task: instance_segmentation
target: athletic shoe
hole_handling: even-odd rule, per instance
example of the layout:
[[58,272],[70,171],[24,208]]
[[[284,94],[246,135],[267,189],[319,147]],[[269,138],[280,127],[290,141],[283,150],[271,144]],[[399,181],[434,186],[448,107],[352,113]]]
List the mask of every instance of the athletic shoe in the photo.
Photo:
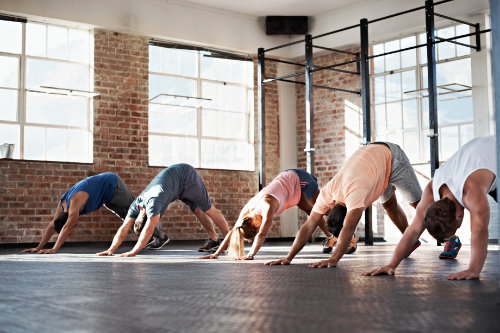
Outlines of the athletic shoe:
[[336,243],[337,241],[337,237],[334,236],[330,239],[328,238],[324,241],[323,246],[323,253],[331,253],[333,249],[333,247]]
[[165,233],[163,237],[156,238],[153,245],[148,249],[152,250],[159,250],[168,243],[170,239],[169,238]]
[[453,259],[457,257],[458,252],[460,249],[462,245],[457,235],[456,240],[452,238],[447,242],[446,242],[444,250],[439,256],[440,259]]
[[217,250],[218,246],[221,244],[221,240],[219,239],[216,241],[211,240],[213,239],[208,238],[206,241],[204,246],[198,249],[199,252],[210,252],[214,250]]
[[148,249],[154,244],[155,244],[155,240],[158,239],[154,236],[151,236],[150,240],[149,241],[145,246],[145,247],[143,248]]
[[417,249],[421,244],[420,240],[417,240],[417,241],[413,247],[410,251],[405,258],[409,257],[413,251]]
[[351,254],[355,252],[357,248],[357,243],[359,239],[359,237],[355,234],[354,233],[354,238],[351,239],[350,245],[348,249],[346,250],[345,254]]

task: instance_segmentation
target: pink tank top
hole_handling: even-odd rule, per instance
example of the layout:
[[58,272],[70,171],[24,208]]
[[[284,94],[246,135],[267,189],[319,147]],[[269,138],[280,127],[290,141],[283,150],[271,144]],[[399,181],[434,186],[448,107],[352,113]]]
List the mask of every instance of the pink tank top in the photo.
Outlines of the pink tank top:
[[300,180],[297,174],[292,171],[288,171],[284,172],[281,172],[276,178],[249,201],[248,206],[249,210],[262,216],[261,200],[264,195],[271,195],[278,199],[280,205],[274,215],[278,215],[287,209],[295,206],[299,203],[301,196]]

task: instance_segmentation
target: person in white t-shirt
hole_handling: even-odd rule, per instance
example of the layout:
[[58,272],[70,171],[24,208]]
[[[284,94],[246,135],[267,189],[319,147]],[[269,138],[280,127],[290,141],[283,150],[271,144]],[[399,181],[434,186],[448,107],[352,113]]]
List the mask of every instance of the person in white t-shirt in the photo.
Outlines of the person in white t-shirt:
[[472,140],[459,149],[453,156],[436,171],[434,178],[426,187],[421,200],[417,208],[415,217],[412,224],[408,227],[396,248],[389,265],[362,274],[367,275],[389,274],[393,275],[396,268],[425,229],[436,239],[440,242],[446,242],[445,250],[439,258],[452,259],[456,257],[461,246],[460,240],[455,233],[462,223],[465,209],[469,210],[471,219],[471,257],[468,269],[445,276],[450,280],[474,279],[479,277],[487,255],[488,235],[488,227],[490,216],[490,207],[487,197],[489,193],[496,201],[496,141],[495,136],[487,136]]

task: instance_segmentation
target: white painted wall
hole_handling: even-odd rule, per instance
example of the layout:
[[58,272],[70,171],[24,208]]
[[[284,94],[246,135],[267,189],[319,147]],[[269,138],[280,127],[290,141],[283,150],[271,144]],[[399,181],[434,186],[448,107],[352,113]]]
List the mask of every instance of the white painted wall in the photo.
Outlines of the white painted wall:
[[[279,129],[280,151],[280,171],[293,168],[297,168],[297,126],[296,103],[296,88],[294,83],[278,82],[279,110]],[[281,237],[295,237],[298,231],[298,208],[294,207],[284,211],[281,215]],[[277,70],[278,77],[294,73],[295,71],[294,66],[278,63]]]

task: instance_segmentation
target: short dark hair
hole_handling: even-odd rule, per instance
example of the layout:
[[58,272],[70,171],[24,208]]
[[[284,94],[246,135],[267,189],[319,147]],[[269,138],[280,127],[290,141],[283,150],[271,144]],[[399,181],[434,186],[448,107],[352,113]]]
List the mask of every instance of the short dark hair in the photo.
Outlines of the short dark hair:
[[66,223],[68,219],[69,213],[64,211],[60,213],[54,221],[54,228],[56,232],[60,234],[62,229]]
[[146,224],[147,220],[147,214],[142,212],[140,212],[134,223],[134,229],[133,227],[134,232],[138,235],[140,235]]
[[328,231],[330,231],[335,237],[339,237],[339,235],[343,227],[344,222],[347,212],[347,208],[344,206],[340,204],[336,204],[329,214],[327,220],[326,224]]
[[424,213],[424,225],[430,235],[443,244],[446,238],[453,234],[459,222],[456,219],[456,204],[450,199],[445,197],[435,202],[428,206]]

